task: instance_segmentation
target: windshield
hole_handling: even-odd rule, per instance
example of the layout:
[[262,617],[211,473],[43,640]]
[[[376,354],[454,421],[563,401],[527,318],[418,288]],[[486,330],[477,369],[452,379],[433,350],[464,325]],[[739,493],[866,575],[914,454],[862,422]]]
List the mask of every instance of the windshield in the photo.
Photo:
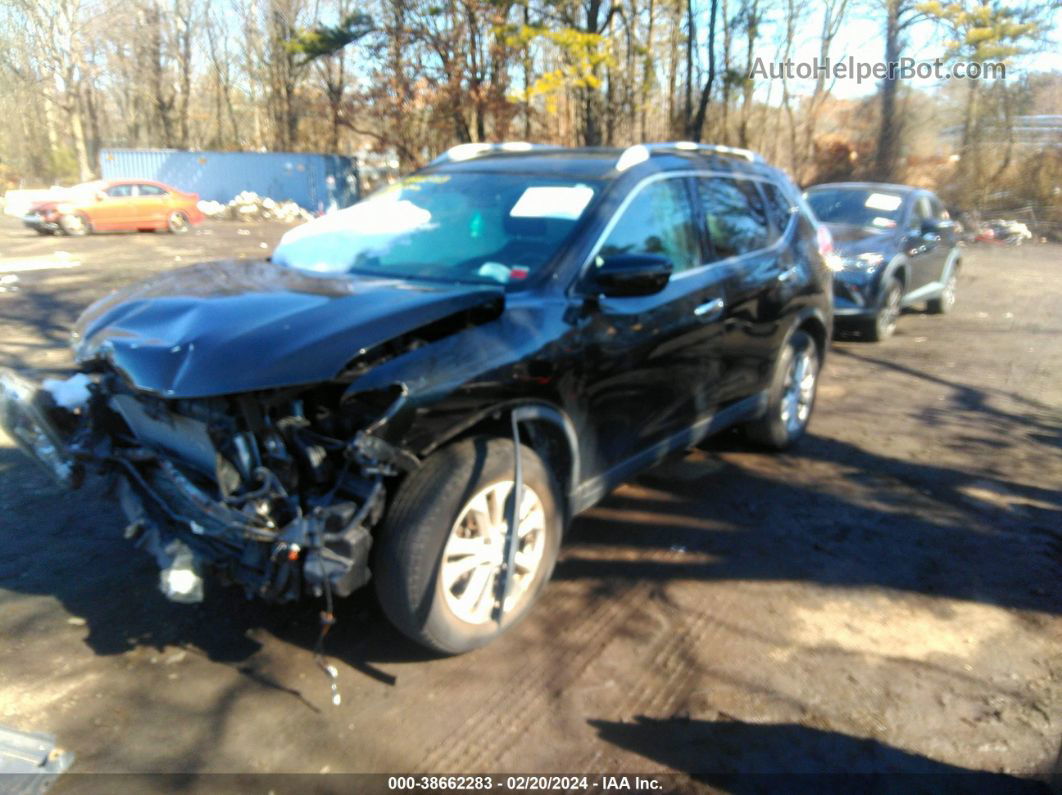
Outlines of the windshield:
[[524,281],[541,269],[555,256],[594,196],[598,185],[536,175],[466,173],[412,176],[382,190],[362,202],[288,231],[273,254],[274,263],[321,274],[359,273],[398,278],[418,278],[511,284]]
[[809,190],[806,194],[807,200],[818,218],[827,223],[844,224],[882,231],[895,228],[902,217],[904,196],[898,193],[865,188],[826,188]]

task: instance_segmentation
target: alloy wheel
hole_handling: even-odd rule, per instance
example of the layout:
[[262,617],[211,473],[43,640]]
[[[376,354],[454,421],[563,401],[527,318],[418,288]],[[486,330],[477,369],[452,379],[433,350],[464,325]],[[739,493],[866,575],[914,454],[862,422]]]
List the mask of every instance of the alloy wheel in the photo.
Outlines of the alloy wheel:
[[[470,624],[483,624],[491,620],[495,603],[495,591],[504,560],[505,539],[508,527],[507,506],[515,484],[511,481],[501,481],[488,486],[476,494],[463,506],[453,526],[442,556],[439,579],[447,606],[455,617]],[[511,612],[528,591],[544,559],[546,535],[546,517],[541,498],[525,483],[522,488],[522,496],[517,525],[517,546],[513,578],[504,607],[506,613]]]
[[786,376],[780,410],[780,417],[790,437],[799,433],[808,422],[814,400],[818,368],[817,353],[813,345],[795,352]]
[[884,303],[877,316],[878,332],[879,338],[884,339],[892,335],[895,329],[898,318],[900,314],[901,292],[899,288],[895,286],[887,293]]

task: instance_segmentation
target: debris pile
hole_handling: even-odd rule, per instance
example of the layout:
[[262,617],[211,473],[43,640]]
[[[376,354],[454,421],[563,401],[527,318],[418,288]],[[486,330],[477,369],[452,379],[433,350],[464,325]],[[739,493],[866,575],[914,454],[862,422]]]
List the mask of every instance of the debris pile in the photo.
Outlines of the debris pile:
[[231,219],[241,221],[266,220],[275,220],[287,223],[297,223],[310,220],[315,216],[291,200],[279,202],[269,197],[263,197],[251,191],[243,191],[226,204],[208,200],[200,200],[197,205],[200,211],[209,218],[218,219]]

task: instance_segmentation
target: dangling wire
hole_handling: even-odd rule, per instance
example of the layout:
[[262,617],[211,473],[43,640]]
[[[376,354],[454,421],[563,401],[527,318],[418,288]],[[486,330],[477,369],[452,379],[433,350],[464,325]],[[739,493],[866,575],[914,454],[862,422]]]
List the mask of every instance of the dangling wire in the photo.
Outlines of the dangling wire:
[[320,613],[320,631],[314,649],[314,660],[318,667],[328,676],[332,695],[332,705],[341,706],[341,697],[338,687],[338,669],[327,662],[324,653],[324,640],[331,628],[336,622],[333,606],[333,601],[330,582],[324,570],[324,563],[321,559],[321,569],[326,605],[326,609]]

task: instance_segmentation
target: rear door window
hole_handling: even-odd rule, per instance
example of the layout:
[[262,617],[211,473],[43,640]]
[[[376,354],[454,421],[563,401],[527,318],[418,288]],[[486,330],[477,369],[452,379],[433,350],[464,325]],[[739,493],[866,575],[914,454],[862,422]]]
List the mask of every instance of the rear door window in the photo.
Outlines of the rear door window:
[[145,184],[138,184],[137,187],[138,191],[138,195],[156,197],[165,195],[165,191],[155,185]]
[[700,177],[696,181],[708,237],[717,260],[742,255],[767,247],[772,241],[771,227],[763,201],[754,183],[748,180],[725,177]]
[[772,223],[775,235],[780,236],[787,228],[792,215],[793,206],[782,190],[775,183],[761,182],[760,186],[766,201],[766,208],[768,217]]
[[671,260],[674,272],[681,272],[700,266],[701,255],[696,224],[684,182],[680,179],[667,179],[650,183],[641,189],[622,214],[605,241],[600,252],[601,257],[625,254],[662,254]]

